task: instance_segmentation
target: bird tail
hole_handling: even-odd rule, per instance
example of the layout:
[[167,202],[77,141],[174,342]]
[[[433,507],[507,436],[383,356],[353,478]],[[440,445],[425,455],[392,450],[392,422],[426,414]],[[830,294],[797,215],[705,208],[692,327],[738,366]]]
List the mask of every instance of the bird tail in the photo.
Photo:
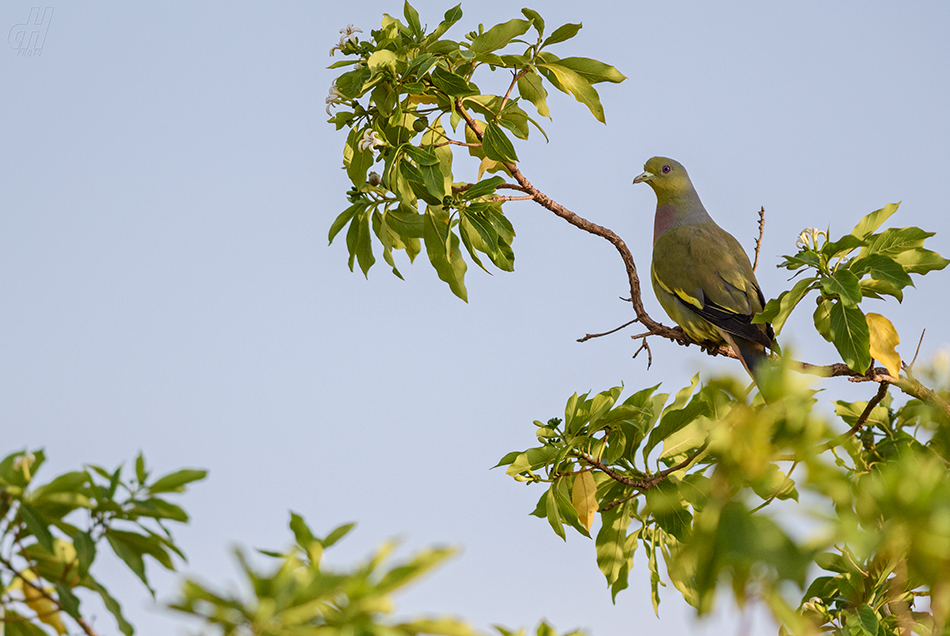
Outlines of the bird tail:
[[737,354],[744,367],[755,382],[766,401],[770,401],[763,390],[763,372],[768,366],[768,358],[765,347],[761,344],[720,330],[720,332],[727,342]]

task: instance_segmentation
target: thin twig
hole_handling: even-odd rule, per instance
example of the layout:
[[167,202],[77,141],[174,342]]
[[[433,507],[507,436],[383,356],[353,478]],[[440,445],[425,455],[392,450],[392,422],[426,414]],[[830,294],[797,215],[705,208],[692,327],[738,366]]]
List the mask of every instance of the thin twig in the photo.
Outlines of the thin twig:
[[593,334],[587,334],[583,337],[577,340],[577,342],[584,342],[591,339],[605,336],[616,332],[625,328],[630,325],[638,321],[634,319],[616,328],[606,332]]
[[646,350],[648,357],[648,361],[647,370],[649,370],[652,365],[652,352],[650,348],[649,344],[646,338],[642,338],[640,347],[635,351],[632,357],[634,359],[638,356],[641,351]]
[[[503,183],[495,187],[498,189],[508,189],[525,192],[525,191],[520,185],[516,184]],[[469,183],[459,186],[453,186],[452,191],[454,195],[465,191],[477,184]],[[533,198],[532,196],[527,198]]]
[[908,368],[912,369],[917,360],[926,331],[926,328],[922,330],[922,331],[913,359],[908,367]]
[[881,382],[878,390],[874,397],[870,400],[856,422],[846,434],[847,436],[851,436],[857,433],[864,425],[868,420],[873,409],[882,401],[886,394],[889,387],[887,382]]
[[499,113],[503,111],[518,80],[528,72],[528,68],[526,68],[517,73],[512,72],[513,74],[513,78],[506,93],[503,98],[501,105],[499,109]]
[[471,147],[480,147],[483,145],[481,143],[477,143],[461,142],[450,139],[446,139],[448,140],[442,143],[434,144],[432,146],[437,148],[452,145]]
[[793,463],[781,485],[768,499],[758,506],[749,512],[753,513],[765,507],[775,500],[778,495],[783,492],[787,483],[793,483],[790,476],[797,466],[799,462],[796,459]]
[[755,272],[758,266],[761,247],[764,234],[764,229],[765,211],[763,205],[758,213],[759,217],[758,225],[759,229],[759,234],[755,246],[755,256],[752,271]]
[[876,395],[870,400],[852,427],[845,433],[826,443],[822,450],[830,450],[838,446],[858,432],[867,422],[873,409],[881,402],[886,394],[889,387],[889,383],[881,381]]
[[654,487],[665,479],[671,474],[690,466],[695,459],[705,451],[708,445],[708,441],[688,455],[684,460],[677,464],[643,479],[639,480],[633,479],[620,474],[599,461],[585,454],[580,454],[579,457],[592,466],[602,471],[617,482],[633,487],[638,490],[627,498],[615,501],[601,507],[602,512],[608,510],[638,495],[644,491]]
[[533,197],[529,195],[523,196],[498,196],[487,199],[487,201],[492,202],[521,201],[519,200],[533,200]]

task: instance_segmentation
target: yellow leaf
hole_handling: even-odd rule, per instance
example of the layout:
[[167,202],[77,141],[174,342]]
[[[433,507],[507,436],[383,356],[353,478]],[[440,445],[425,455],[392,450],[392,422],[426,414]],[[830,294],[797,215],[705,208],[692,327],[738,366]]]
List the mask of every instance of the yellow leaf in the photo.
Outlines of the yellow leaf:
[[866,320],[868,325],[870,338],[870,352],[872,357],[880,361],[887,369],[889,374],[894,377],[898,377],[901,366],[901,359],[895,348],[900,342],[898,334],[892,323],[882,315],[874,313],[867,313]]
[[502,163],[485,157],[481,161],[478,172],[478,180],[481,180],[485,172],[496,173],[500,171],[505,171],[507,174],[507,170]]
[[[60,617],[56,605],[48,598],[44,596],[35,588],[29,585],[23,585],[23,591],[26,603],[36,614],[38,619],[42,622],[52,627],[59,634],[66,634],[66,629]],[[46,593],[52,596],[55,592],[50,588],[45,588]]]
[[434,97],[426,95],[416,94],[411,94],[407,97],[411,103],[422,104],[434,104],[438,102]]
[[588,531],[591,528],[598,506],[596,498],[596,483],[590,470],[576,474],[572,491],[572,502],[578,516],[580,522]]

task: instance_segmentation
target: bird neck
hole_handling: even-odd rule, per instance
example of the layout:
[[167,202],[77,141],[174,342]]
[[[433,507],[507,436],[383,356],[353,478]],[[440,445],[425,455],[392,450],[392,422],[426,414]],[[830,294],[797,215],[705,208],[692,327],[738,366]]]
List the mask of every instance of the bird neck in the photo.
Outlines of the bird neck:
[[663,197],[664,200],[658,201],[654,224],[654,243],[663,233],[676,226],[702,223],[712,221],[698,197],[694,191],[687,195],[678,197]]

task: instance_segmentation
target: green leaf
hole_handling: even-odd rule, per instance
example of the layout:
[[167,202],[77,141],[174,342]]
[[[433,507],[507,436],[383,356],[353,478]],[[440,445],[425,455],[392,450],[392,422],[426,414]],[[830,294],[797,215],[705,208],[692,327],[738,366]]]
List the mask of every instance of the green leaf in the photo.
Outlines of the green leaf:
[[817,331],[827,342],[832,342],[830,312],[833,301],[826,299],[822,299],[818,306],[814,314],[814,323]]
[[461,9],[461,4],[460,4],[446,11],[444,15],[443,20],[438,26],[422,43],[427,46],[435,42],[457,22],[461,19],[463,13]]
[[144,584],[154,598],[155,593],[148,582],[142,552],[137,546],[123,540],[119,531],[109,530],[105,533],[108,541],[114,552]]
[[474,262],[483,270],[487,271],[477,255],[476,250],[489,255],[497,251],[497,234],[489,222],[477,215],[465,213],[461,217],[460,226],[462,240]]
[[204,479],[207,475],[207,470],[184,469],[169,474],[162,477],[149,486],[148,491],[151,494],[157,494],[167,492],[184,492],[186,484]]
[[887,254],[899,262],[897,255],[908,250],[922,247],[925,239],[933,236],[934,232],[928,232],[915,227],[907,227],[903,228],[890,228],[877,235],[870,237],[866,248],[862,249],[861,256],[869,254]]
[[556,484],[552,483],[548,490],[545,503],[548,522],[557,535],[566,541],[566,536],[559,510],[556,494]]
[[43,518],[41,514],[30,505],[25,503],[21,503],[18,512],[24,522],[29,533],[33,535],[44,549],[48,552],[54,553],[53,538],[49,530],[47,522]]
[[404,16],[407,20],[407,24],[414,35],[422,34],[422,29],[419,18],[418,12],[409,4],[408,0],[406,0],[404,4]]
[[364,85],[371,76],[371,71],[365,67],[359,67],[351,71],[342,74],[336,78],[335,84],[340,93],[350,99],[358,98],[362,93]]
[[947,266],[950,262],[935,252],[922,248],[916,248],[893,255],[893,259],[902,266],[905,271],[910,273],[925,274],[931,271],[937,270],[941,270]]
[[471,44],[471,50],[475,53],[485,53],[502,48],[508,44],[515,38],[525,33],[531,27],[531,22],[524,20],[515,18],[501,24],[496,25],[475,38]]
[[348,523],[339,526],[330,532],[322,542],[322,543],[325,548],[329,548],[348,534],[357,525],[354,523]]
[[39,501],[52,494],[57,493],[75,493],[85,491],[83,487],[89,483],[90,479],[88,472],[84,471],[71,471],[58,476],[49,482],[37,488],[33,493],[33,501]]
[[[533,471],[547,464],[557,455],[558,449],[552,446],[544,446],[529,449],[519,453],[510,461],[510,465],[506,472],[509,476],[514,476],[527,471]],[[501,460],[503,462],[509,459],[510,454]],[[499,466],[503,465],[500,461]]]
[[847,307],[841,302],[834,302],[830,310],[830,333],[832,341],[847,366],[858,373],[864,373],[871,364],[871,357],[869,351],[869,331],[864,313],[856,307]]
[[460,97],[468,95],[478,94],[480,91],[464,78],[452,72],[441,67],[436,67],[432,72],[430,76],[433,85],[451,97]]
[[626,502],[601,513],[601,527],[595,539],[597,565],[606,578],[608,585],[612,586],[625,574],[632,562],[632,554],[628,557],[626,551],[627,530],[630,522],[628,503]]
[[89,532],[79,532],[72,536],[73,544],[76,551],[79,569],[80,579],[86,576],[91,565],[94,562],[96,554],[96,545]]
[[615,83],[623,82],[627,78],[614,67],[605,63],[593,59],[581,57],[570,57],[558,59],[557,64],[572,70],[589,82],[590,84],[594,84],[605,81]]
[[381,70],[386,69],[391,69],[395,67],[397,60],[396,54],[392,51],[387,49],[379,49],[371,54],[366,61],[367,66],[373,73],[377,73]]
[[852,260],[848,267],[859,277],[869,273],[873,279],[888,283],[899,289],[913,284],[912,280],[901,265],[892,258],[883,254],[873,254],[868,256]]
[[701,402],[695,399],[687,404],[687,402],[695,389],[699,381],[698,373],[692,379],[690,385],[678,391],[672,404],[663,411],[660,425],[655,427],[650,433],[647,444],[643,447],[642,455],[645,462],[650,453],[658,443],[693,419],[699,416],[703,412],[700,408]]
[[490,122],[485,127],[483,142],[483,148],[486,155],[489,159],[505,163],[516,163],[518,159],[513,146],[511,142],[498,125]]
[[869,278],[861,280],[862,291],[865,297],[880,299],[882,295],[890,295],[896,298],[900,302],[902,302],[903,296],[902,289],[890,282]]
[[891,216],[896,212],[900,203],[892,203],[863,217],[851,232],[852,235],[860,239],[865,239],[876,230]]
[[803,250],[794,256],[785,256],[785,261],[778,266],[783,267],[789,270],[796,270],[806,266],[816,269],[821,269],[821,261],[819,255],[813,251],[809,250]]
[[457,554],[457,550],[453,548],[426,549],[417,554],[410,561],[387,572],[376,586],[376,592],[386,594],[404,586],[423,575],[449,557]]
[[484,196],[488,196],[494,194],[496,188],[506,180],[503,177],[495,176],[480,181],[469,188],[459,193],[460,198],[468,200],[475,199]]
[[91,589],[99,594],[106,608],[115,618],[120,631],[126,636],[133,636],[134,630],[133,626],[127,621],[122,613],[120,604],[111,595],[106,588],[97,581],[91,577],[87,577],[84,583],[85,586]]
[[291,518],[289,526],[295,537],[297,544],[305,551],[309,549],[311,544],[316,541],[316,539],[309,527],[301,516],[291,510]]
[[9,609],[6,609],[3,616],[3,632],[4,636],[48,636],[47,632],[36,624],[29,618]]
[[686,540],[692,524],[692,515],[682,503],[682,499],[675,484],[666,479],[646,491],[646,502],[653,517],[659,526],[666,532],[681,541]]
[[822,246],[820,251],[823,256],[829,260],[838,256],[843,256],[857,248],[865,246],[866,242],[859,238],[849,234],[844,236],[835,242],[827,242]]
[[440,203],[446,194],[445,189],[445,180],[441,168],[440,158],[433,152],[428,150],[416,148],[408,144],[401,148],[405,149],[407,155],[413,159],[418,165],[424,185],[429,193],[431,193]]
[[863,296],[859,279],[852,271],[844,268],[840,268],[831,275],[821,279],[820,285],[823,295],[827,298],[831,298],[838,297],[845,306],[850,307],[856,307],[860,302]]
[[136,515],[158,519],[168,519],[184,523],[188,521],[189,518],[186,512],[180,507],[158,498],[153,497],[143,500],[135,500],[133,511]]
[[440,279],[447,283],[454,294],[467,303],[467,291],[464,284],[464,277],[467,267],[461,255],[459,237],[449,228],[449,213],[440,206],[428,206],[425,216],[424,229],[424,239],[427,254]]
[[558,89],[571,94],[580,102],[586,105],[598,121],[605,123],[604,111],[597,92],[586,79],[571,69],[554,62],[549,64],[539,64],[538,67]]
[[54,586],[59,603],[63,610],[68,614],[75,619],[82,618],[80,611],[80,601],[73,593],[69,587],[62,583],[54,582]]
[[[147,477],[147,475],[144,456],[140,450],[136,458],[135,465],[136,479],[139,484],[144,484]],[[88,474],[87,477],[88,480]]]
[[331,245],[335,237],[352,219],[354,215],[364,210],[366,206],[364,202],[359,202],[350,206],[339,215],[336,218],[330,228],[328,235],[329,242]]
[[870,606],[864,603],[857,608],[856,616],[858,620],[857,625],[862,631],[865,636],[878,636],[879,622],[877,615]]
[[552,44],[554,44],[565,41],[574,37],[582,27],[581,23],[574,24],[568,23],[557,28],[542,44],[542,48]]
[[817,279],[813,276],[801,280],[790,290],[783,292],[777,299],[773,299],[768,302],[761,313],[755,316],[751,322],[755,323],[768,323],[772,324],[776,336],[780,334],[784,324],[796,306],[812,288]]
[[520,77],[517,82],[518,91],[521,97],[531,102],[535,107],[540,115],[546,117],[551,118],[550,111],[546,101],[547,95],[547,91],[543,85],[541,77],[533,69]]
[[708,437],[709,420],[697,418],[663,439],[663,450],[658,459],[662,460],[676,457],[696,448],[701,447]]
[[530,20],[534,25],[539,34],[539,36],[543,34],[545,24],[543,19],[539,13],[529,8],[522,8],[522,14]]

